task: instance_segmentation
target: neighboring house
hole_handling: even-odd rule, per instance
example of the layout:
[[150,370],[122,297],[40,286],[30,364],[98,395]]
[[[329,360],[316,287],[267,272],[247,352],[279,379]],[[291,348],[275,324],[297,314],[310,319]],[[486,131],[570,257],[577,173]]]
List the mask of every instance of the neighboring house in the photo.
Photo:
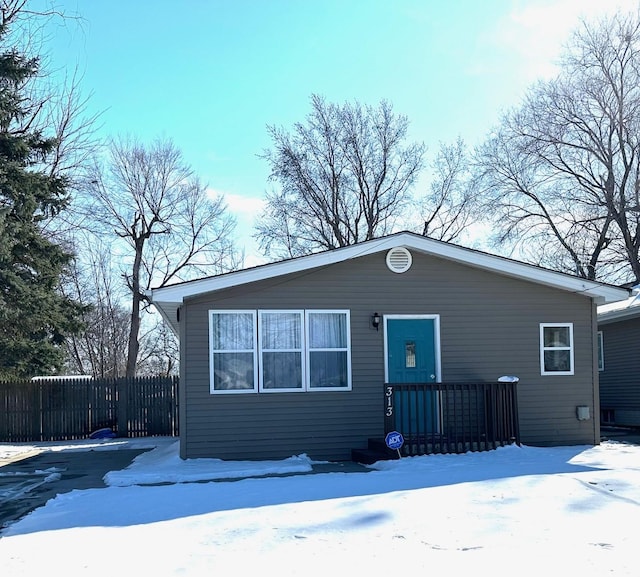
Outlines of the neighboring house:
[[631,296],[626,300],[598,307],[600,395],[602,421],[604,424],[640,427],[640,287],[633,287]]
[[504,375],[518,376],[517,395],[521,442],[533,445],[597,444],[599,440],[599,411],[596,348],[596,305],[624,299],[630,294],[625,290],[404,232],[351,246],[152,290],[151,300],[180,339],[180,453],[183,458],[272,459],[305,453],[314,459],[348,460],[352,449],[366,447],[368,439],[384,437],[384,382],[494,382]]

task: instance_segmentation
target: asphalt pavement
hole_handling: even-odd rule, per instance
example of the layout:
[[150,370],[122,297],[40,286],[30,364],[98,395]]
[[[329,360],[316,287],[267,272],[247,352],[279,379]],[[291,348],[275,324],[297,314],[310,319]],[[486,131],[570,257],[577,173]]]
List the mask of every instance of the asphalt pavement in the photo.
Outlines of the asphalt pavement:
[[4,528],[45,503],[59,494],[66,493],[75,489],[106,488],[103,478],[107,472],[126,468],[134,458],[149,449],[119,449],[98,451],[73,451],[45,452],[0,465],[0,537]]

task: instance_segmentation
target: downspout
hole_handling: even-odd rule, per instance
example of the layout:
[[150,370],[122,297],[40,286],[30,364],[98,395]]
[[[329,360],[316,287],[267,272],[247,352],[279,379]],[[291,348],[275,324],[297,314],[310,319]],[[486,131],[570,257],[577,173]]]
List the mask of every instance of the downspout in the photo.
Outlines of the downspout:
[[592,333],[593,337],[592,350],[592,365],[593,385],[592,389],[593,393],[593,422],[594,432],[593,430],[594,445],[600,445],[600,404],[599,381],[598,350],[598,329],[597,306],[594,299],[592,299]]

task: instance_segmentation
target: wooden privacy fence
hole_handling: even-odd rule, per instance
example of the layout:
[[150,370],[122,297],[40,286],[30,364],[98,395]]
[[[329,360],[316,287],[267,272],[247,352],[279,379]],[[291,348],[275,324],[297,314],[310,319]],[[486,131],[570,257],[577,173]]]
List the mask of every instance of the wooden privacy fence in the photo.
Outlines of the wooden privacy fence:
[[513,443],[520,444],[517,395],[517,384],[510,382],[491,383],[419,383],[385,384],[385,434],[394,431],[401,432],[405,440],[402,450],[403,455],[419,455],[437,453],[458,453],[488,450]]
[[178,436],[178,377],[137,377],[133,378],[99,378],[95,379],[63,378],[13,382],[0,382],[0,442],[58,441],[89,438],[90,434],[100,429],[109,428],[119,437]]

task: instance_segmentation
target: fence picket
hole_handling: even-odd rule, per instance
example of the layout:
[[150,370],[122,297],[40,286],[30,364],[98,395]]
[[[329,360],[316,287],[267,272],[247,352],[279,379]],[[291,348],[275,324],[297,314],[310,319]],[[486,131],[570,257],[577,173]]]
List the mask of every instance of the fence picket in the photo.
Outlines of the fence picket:
[[178,436],[178,377],[137,377],[132,379],[120,378],[75,379],[42,379],[34,381],[0,381],[0,442],[26,442],[71,440],[87,438],[93,431],[109,427],[121,437]]

